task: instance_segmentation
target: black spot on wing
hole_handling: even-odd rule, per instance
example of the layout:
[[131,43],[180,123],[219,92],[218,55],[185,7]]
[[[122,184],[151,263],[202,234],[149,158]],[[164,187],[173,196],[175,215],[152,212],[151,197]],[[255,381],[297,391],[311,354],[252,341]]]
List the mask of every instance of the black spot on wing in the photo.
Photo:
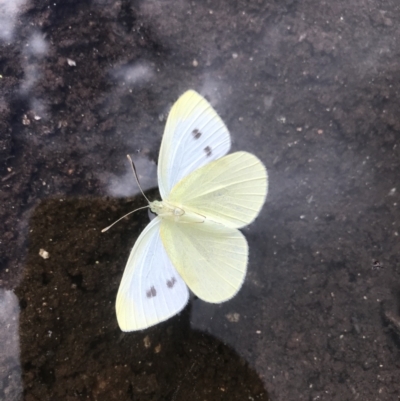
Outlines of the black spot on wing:
[[154,286],[153,286],[148,290],[146,292],[146,296],[149,298],[155,297],[157,293],[157,292]]
[[210,157],[212,155],[212,151],[211,147],[208,146],[204,148],[205,154],[206,152],[207,157]]
[[176,281],[175,277],[173,277],[169,280],[167,280],[167,286],[168,288],[172,288],[175,285]]
[[192,132],[192,134],[195,139],[199,139],[200,138],[202,134],[198,129],[194,129]]

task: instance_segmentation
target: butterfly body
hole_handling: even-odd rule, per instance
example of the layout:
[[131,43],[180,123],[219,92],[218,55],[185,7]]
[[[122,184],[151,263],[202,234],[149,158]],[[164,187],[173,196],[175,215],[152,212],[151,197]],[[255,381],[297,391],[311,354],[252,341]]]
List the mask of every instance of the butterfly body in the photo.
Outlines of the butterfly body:
[[185,209],[181,206],[172,205],[166,201],[155,201],[150,203],[150,208],[153,213],[157,214],[160,218],[164,219],[171,220],[176,223],[197,223],[204,222],[206,216],[203,216]]
[[150,208],[152,212],[158,215],[163,218],[172,219],[175,221],[179,221],[179,218],[185,214],[185,212],[182,208],[172,205],[165,201],[152,201],[154,202],[150,202]]
[[159,188],[162,200],[150,202],[150,209],[157,214],[138,238],[132,250],[123,275],[116,302],[117,319],[121,329],[127,331],[144,329],[165,320],[179,312],[186,304],[189,298],[188,287],[200,298],[208,302],[215,303],[226,301],[235,295],[242,285],[247,270],[248,246],[246,239],[238,229],[251,223],[257,216],[266,198],[268,182],[267,171],[258,158],[248,152],[238,152],[226,155],[230,147],[230,134],[222,121],[206,100],[194,91],[188,91],[179,98],[172,108],[168,118],[159,156],[158,171]]

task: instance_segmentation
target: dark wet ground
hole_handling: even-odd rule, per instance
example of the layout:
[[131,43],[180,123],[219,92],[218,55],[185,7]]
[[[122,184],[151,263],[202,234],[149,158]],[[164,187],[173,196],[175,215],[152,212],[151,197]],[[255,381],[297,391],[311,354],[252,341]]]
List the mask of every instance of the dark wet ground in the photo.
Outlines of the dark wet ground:
[[[0,224],[0,399],[9,400],[222,400],[395,400],[400,398],[400,273],[399,263],[400,71],[400,6],[397,1],[362,0],[325,2],[315,0],[203,1],[18,1],[0,2]],[[209,99],[231,130],[234,150],[248,150],[263,160],[270,174],[270,193],[259,219],[244,231],[251,249],[248,278],[239,294],[229,302],[213,306],[194,299],[181,315],[144,332],[124,334],[118,329],[114,309],[116,292],[129,251],[148,220],[146,213],[138,213],[103,235],[100,230],[124,213],[145,203],[141,197],[128,198],[136,190],[125,157],[127,151],[137,159],[140,177],[148,188],[154,181],[158,150],[168,109],[180,94],[192,87]],[[38,255],[40,248],[50,253],[47,260]]]

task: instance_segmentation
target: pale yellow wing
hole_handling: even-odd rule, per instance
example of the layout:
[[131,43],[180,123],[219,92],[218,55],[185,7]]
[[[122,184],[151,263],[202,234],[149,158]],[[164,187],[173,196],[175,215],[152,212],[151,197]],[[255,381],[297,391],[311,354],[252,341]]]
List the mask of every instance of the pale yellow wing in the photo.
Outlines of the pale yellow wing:
[[220,303],[233,297],[239,290],[245,278],[248,256],[248,247],[246,239],[241,232],[236,229],[226,227],[220,224],[209,221],[202,223],[183,224],[164,219],[161,224],[160,231],[162,241],[167,254],[181,277],[193,292],[202,300],[213,303]]
[[239,228],[251,223],[256,217],[265,201],[268,187],[268,178],[266,168],[256,156],[246,152],[237,152],[214,161],[193,172],[178,183],[172,190],[167,200],[171,204],[181,207],[185,210],[194,212],[204,216],[208,219],[222,224],[228,227]]
[[160,150],[158,164],[158,180],[161,197],[165,199],[169,194],[172,188],[183,178],[195,170],[223,156],[229,151],[231,143],[229,132],[224,123],[209,103],[200,95],[192,90],[187,90],[176,102],[171,109],[168,117]]

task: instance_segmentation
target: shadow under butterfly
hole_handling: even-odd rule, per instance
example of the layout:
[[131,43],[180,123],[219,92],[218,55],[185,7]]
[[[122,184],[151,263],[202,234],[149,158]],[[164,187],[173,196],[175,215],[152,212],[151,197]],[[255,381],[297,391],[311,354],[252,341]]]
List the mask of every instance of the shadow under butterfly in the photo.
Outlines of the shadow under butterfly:
[[[192,329],[190,322],[191,309],[190,304],[176,317],[142,332],[121,333],[113,312],[116,293],[121,276],[120,265],[127,256],[129,244],[147,222],[147,214],[139,215],[128,225],[117,225],[110,235],[103,235],[98,228],[106,225],[106,216],[115,215],[117,211],[131,209],[132,201],[95,199],[49,199],[40,202],[33,212],[29,224],[29,249],[24,276],[16,292],[21,307],[19,324],[23,394],[28,400],[61,399],[95,399],[101,401],[131,399],[143,401],[215,400],[240,401],[251,398],[264,401],[269,399],[260,377],[235,351],[210,335]],[[42,247],[49,253],[46,260],[38,254]],[[133,206],[138,206],[142,199],[134,198]],[[155,190],[148,195],[153,198]]]

